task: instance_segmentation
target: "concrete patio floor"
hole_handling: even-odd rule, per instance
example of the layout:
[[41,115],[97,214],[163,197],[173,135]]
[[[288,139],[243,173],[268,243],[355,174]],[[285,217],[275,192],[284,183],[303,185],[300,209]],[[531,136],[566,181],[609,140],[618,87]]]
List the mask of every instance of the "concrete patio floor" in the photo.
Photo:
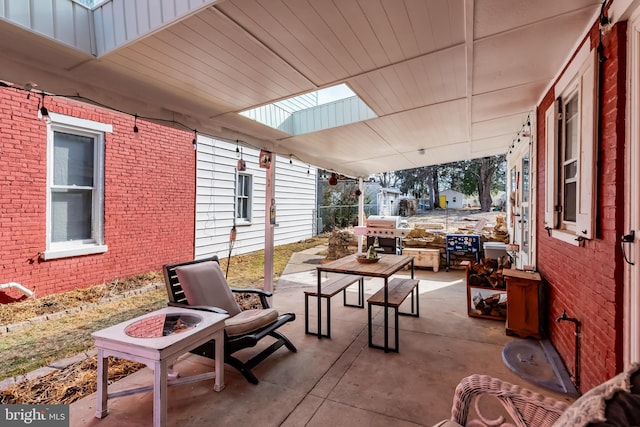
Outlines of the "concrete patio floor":
[[[169,387],[168,426],[350,426],[430,426],[449,416],[455,387],[461,378],[474,373],[488,374],[550,396],[570,401],[568,397],[550,392],[525,381],[510,371],[502,361],[501,353],[505,344],[519,339],[506,336],[504,322],[467,317],[464,270],[438,271],[416,269],[416,277],[420,279],[420,317],[400,317],[400,353],[385,353],[367,346],[367,309],[343,307],[340,295],[332,299],[332,339],[321,339],[304,333],[304,290],[314,288],[316,281],[315,264],[319,257],[311,251],[295,255],[276,286],[273,304],[280,312],[293,311],[298,318],[281,329],[299,349],[296,354],[282,348],[253,370],[261,382],[253,386],[231,368],[225,368],[225,389],[219,393],[213,392],[213,380]],[[149,426],[152,420],[152,393],[146,392],[108,400],[109,414],[105,419],[95,419],[96,398],[94,394],[72,404],[70,410],[71,426]],[[184,355],[174,367],[183,376],[213,370],[213,361],[193,355]],[[109,387],[109,392],[152,384],[152,371],[146,368]],[[382,279],[366,279],[365,294],[370,295],[382,286]],[[374,311],[374,324],[381,325],[382,309]],[[381,329],[378,325],[374,341],[381,342]],[[312,303],[311,326],[316,318]]]

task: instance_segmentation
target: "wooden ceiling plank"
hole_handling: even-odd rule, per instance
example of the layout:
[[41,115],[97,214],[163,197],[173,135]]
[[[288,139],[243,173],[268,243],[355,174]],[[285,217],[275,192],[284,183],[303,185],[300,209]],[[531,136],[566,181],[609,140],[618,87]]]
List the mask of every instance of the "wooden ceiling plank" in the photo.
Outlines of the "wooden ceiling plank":
[[316,2],[311,3],[319,17],[329,26],[341,44],[341,48],[336,52],[342,52],[343,55],[347,56],[345,67],[350,75],[358,74],[375,68],[375,65],[364,46],[362,42],[354,32],[349,23],[348,19],[342,13],[334,1],[320,4]]
[[389,59],[372,26],[366,17],[359,3],[355,1],[337,1],[336,5],[347,21],[352,31],[357,37],[359,41],[364,47],[376,67],[385,66],[389,64]]
[[[125,58],[128,67],[133,67],[136,72],[142,73],[146,71],[150,78],[154,78],[167,84],[179,84],[185,92],[193,93],[200,91],[207,93],[215,99],[223,100],[230,106],[237,106],[255,103],[255,99],[250,96],[251,91],[245,86],[234,87],[233,79],[220,73],[211,73],[203,64],[201,69],[197,69],[195,61],[190,62],[189,80],[175,77],[184,74],[185,61],[190,61],[188,55],[184,55],[177,51],[173,51],[174,55],[159,55],[155,49],[160,49],[164,46],[158,38],[154,41],[147,41],[120,51],[113,59],[120,58],[119,63],[125,66]],[[158,60],[159,56],[163,61]]]
[[[258,81],[271,81],[285,90],[287,94],[298,92],[302,90],[307,90],[310,86],[310,82],[301,75],[288,64],[263,45],[258,43],[225,17],[220,14],[211,12],[205,19],[195,18],[193,26],[188,24],[179,28],[189,28],[194,35],[202,35],[205,41],[216,48],[203,49],[213,61],[217,57],[216,50],[220,52],[225,61],[237,72],[244,73],[252,73]],[[277,91],[279,96],[283,96],[282,91]]]
[[384,9],[380,0],[361,0],[360,3],[364,13],[368,21],[375,32],[378,41],[384,50],[388,63],[392,63],[399,62],[408,58],[403,56],[400,41],[398,40],[385,9]]
[[280,57],[299,71],[318,86],[322,84],[322,76],[329,72],[322,61],[322,57],[318,56],[305,45],[306,40],[299,40],[291,30],[291,23],[286,21],[280,16],[275,16],[276,10],[288,17],[290,13],[280,0],[267,0],[259,2],[252,0],[243,0],[236,2],[223,2],[215,6],[244,28],[251,28],[251,33]]
[[310,49],[322,57],[327,70],[331,71],[332,75],[325,76],[325,81],[336,80],[343,78],[355,72],[359,72],[359,68],[349,52],[344,47],[333,28],[331,24],[335,21],[338,23],[338,28],[343,20],[331,2],[325,2],[321,5],[321,9],[328,9],[331,13],[329,21],[326,21],[318,12],[317,8],[307,1],[293,0],[287,0],[286,4],[302,25],[306,26],[306,31],[312,34],[316,42]]
[[415,35],[415,32],[408,11],[406,1],[390,0],[383,0],[382,6],[385,11],[393,32],[398,40],[399,48],[402,53],[403,59],[416,57],[424,53],[420,51]]

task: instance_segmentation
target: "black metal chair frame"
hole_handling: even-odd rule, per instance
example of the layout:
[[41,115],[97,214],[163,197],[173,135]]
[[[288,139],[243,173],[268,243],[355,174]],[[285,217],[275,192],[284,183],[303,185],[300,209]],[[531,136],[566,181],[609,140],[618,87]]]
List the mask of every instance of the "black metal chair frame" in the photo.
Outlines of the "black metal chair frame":
[[[224,362],[237,370],[252,384],[258,384],[258,380],[251,370],[270,355],[284,345],[292,352],[297,352],[296,348],[287,337],[276,330],[281,326],[296,319],[294,313],[283,313],[273,323],[244,335],[234,336],[229,337],[225,331],[224,353],[225,357]],[[220,312],[227,313],[223,310],[215,307],[189,305],[176,273],[175,269],[178,267],[208,261],[218,261],[218,256],[180,263],[163,265],[163,272],[170,306],[181,307],[191,309]],[[258,342],[269,335],[276,340],[271,345],[244,362],[232,355],[238,351],[256,346]],[[271,292],[258,289],[251,289],[231,288],[231,292],[258,295],[262,308],[270,308],[267,298],[272,296]],[[191,351],[191,352],[211,359],[215,359],[215,339],[205,344]]]

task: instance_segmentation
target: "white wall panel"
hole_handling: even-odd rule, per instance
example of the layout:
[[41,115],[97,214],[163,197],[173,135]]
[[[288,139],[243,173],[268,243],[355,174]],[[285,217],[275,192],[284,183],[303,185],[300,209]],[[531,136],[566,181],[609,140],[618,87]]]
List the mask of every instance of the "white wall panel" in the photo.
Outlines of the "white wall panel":
[[29,2],[24,1],[25,5],[31,3],[32,12],[30,14],[30,26],[36,31],[43,34],[55,34],[53,15],[53,2],[50,0],[42,0],[38,1],[34,8],[33,0]]
[[0,19],[4,19],[14,24],[56,41],[74,48],[88,54],[92,54],[93,34],[91,30],[91,11],[84,7],[70,0],[0,0]]
[[97,45],[98,57],[110,51],[145,36],[190,14],[202,8],[215,4],[219,0],[112,0],[105,3],[94,10],[94,26],[101,29]]
[[14,23],[22,26],[28,28],[32,28],[31,23],[30,12],[30,2],[22,0],[5,0],[5,8],[6,18]]
[[[236,144],[200,135],[198,139],[198,146],[196,187],[196,206],[195,257],[200,258],[217,254],[221,258],[228,256],[229,246],[229,233],[234,223],[235,209],[235,186],[237,161]],[[289,156],[276,156],[275,166],[276,170],[275,195],[278,225],[275,229],[274,241],[276,245],[298,241],[311,236],[313,229],[313,211],[316,205],[315,169],[294,159],[289,164]],[[237,223],[237,239],[233,248],[232,256],[264,249],[265,209],[265,170],[258,166],[259,149],[241,147],[243,158],[248,166],[246,172],[252,176],[252,194],[251,223],[247,225]]]

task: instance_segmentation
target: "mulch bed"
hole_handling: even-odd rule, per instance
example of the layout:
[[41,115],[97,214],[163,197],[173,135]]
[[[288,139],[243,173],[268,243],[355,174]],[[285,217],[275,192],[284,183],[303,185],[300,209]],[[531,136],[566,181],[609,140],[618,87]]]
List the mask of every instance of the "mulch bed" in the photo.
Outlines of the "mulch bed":
[[[97,383],[97,360],[94,355],[65,368],[37,378],[16,383],[0,391],[0,404],[70,404],[96,391]],[[78,301],[91,302],[99,301],[104,295],[114,293],[113,283],[112,285],[102,285],[103,289],[96,290],[90,289],[72,292],[72,296],[62,294],[54,295],[44,301],[30,300],[3,306],[5,314],[11,312],[15,313],[19,310],[21,305],[27,305],[29,311],[41,314],[61,305],[61,301],[78,303]],[[115,382],[145,367],[145,365],[127,360],[109,357],[108,384]],[[243,310],[261,307],[259,299],[255,295],[236,294],[236,299]],[[119,287],[115,293],[120,292],[143,285],[146,281],[132,281],[127,284],[120,282]],[[151,281],[156,277],[146,277]]]
[[[71,365],[66,368],[32,380],[17,383],[0,392],[0,404],[70,404],[96,391],[97,383],[97,358],[93,356]],[[145,367],[144,364],[109,357],[108,384],[115,382]]]
[[108,297],[164,281],[161,272],[152,272],[125,279],[118,279],[108,283],[57,294],[34,298],[30,298],[7,304],[0,304],[0,326],[27,320],[39,316],[63,311],[70,308],[92,303],[99,303]]

